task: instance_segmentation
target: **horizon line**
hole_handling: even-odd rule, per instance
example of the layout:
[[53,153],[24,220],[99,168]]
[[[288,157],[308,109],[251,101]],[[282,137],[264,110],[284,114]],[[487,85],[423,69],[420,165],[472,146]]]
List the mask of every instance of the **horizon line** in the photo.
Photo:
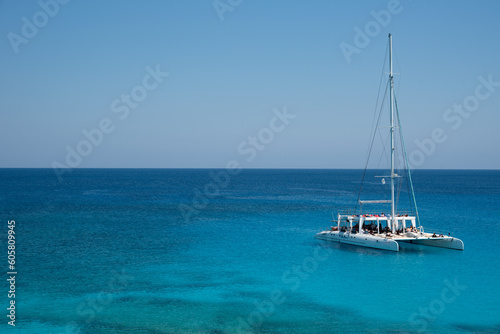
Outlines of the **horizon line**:
[[[165,169],[178,170],[182,169],[203,170],[223,170],[228,168],[220,167],[78,167],[74,168],[65,168],[69,171],[73,170],[102,169]],[[317,168],[311,167],[305,168],[283,167],[248,167],[244,168],[238,168],[244,170],[365,170],[365,168],[349,168],[345,167],[329,168]],[[428,170],[477,170],[500,171],[500,168],[416,168],[409,171]],[[0,167],[0,169],[45,169],[50,170],[54,168],[49,167]],[[383,168],[366,168],[366,170],[380,170]]]

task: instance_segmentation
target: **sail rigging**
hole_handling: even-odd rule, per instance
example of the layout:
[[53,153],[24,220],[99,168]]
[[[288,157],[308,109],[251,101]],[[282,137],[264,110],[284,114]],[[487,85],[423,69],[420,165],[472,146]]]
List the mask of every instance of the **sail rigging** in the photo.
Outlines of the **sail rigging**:
[[[394,90],[394,74],[392,64],[392,35],[389,33],[389,77],[378,115],[374,115],[375,126],[372,130],[366,163],[354,212],[350,210],[339,211],[337,217],[337,225],[316,234],[316,238],[324,240],[398,252],[401,244],[413,244],[463,250],[464,246],[462,241],[449,235],[425,233],[423,228],[420,224],[413,185],[403,135],[397,102]],[[382,140],[381,129],[387,127],[381,126],[382,110],[389,90],[389,118],[390,164],[389,175],[371,175],[377,178],[381,178],[381,182],[377,182],[368,187],[374,190],[381,186],[386,189],[386,178],[390,178],[390,199],[361,199],[362,190],[365,183],[370,159],[374,146],[375,137],[378,132]],[[400,196],[402,191],[403,179],[405,179],[408,189],[409,214],[401,210]],[[386,206],[390,203],[390,214],[386,214],[378,208],[363,213],[363,205],[374,206]],[[386,147],[386,141],[383,140],[382,156],[387,154]],[[396,159],[396,151],[400,150],[402,161]],[[401,164],[404,171],[398,172]],[[377,98],[376,112],[379,99]]]
[[[375,167],[376,170],[384,169],[389,171],[383,175],[374,177],[383,177],[382,181],[379,183],[384,189],[388,186],[388,193],[391,197],[388,201],[383,192],[381,195],[383,199],[381,203],[390,203],[390,216],[393,217],[399,212],[418,214],[410,171],[405,149],[396,97],[393,64],[393,57],[392,36],[390,33],[384,64],[389,57],[388,65],[389,64],[387,80],[382,98],[381,97],[382,77],[379,86],[379,90],[373,120],[372,130],[370,136],[370,142],[360,187],[356,204],[356,212],[362,208],[359,205],[363,195],[363,188],[367,181],[366,177],[370,170],[374,167],[370,165],[370,161],[375,150],[375,143],[378,135],[381,143],[380,157]],[[383,116],[388,114],[384,113],[385,108],[389,109],[388,126],[383,126]],[[388,169],[380,168],[383,157],[387,157]],[[403,191],[408,194],[408,201],[401,201],[400,197]],[[382,133],[387,133],[387,137],[382,135]],[[381,76],[384,76],[384,68]],[[403,189],[405,184],[407,189]],[[388,132],[384,131],[389,128]]]

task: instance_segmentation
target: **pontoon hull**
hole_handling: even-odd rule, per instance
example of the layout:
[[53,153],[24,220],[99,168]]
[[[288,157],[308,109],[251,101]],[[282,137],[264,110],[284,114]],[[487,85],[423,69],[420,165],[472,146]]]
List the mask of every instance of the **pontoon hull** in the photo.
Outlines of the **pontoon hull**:
[[318,239],[342,243],[365,247],[380,249],[385,250],[399,252],[399,245],[396,241],[381,237],[374,236],[367,234],[362,234],[345,232],[333,231],[325,231],[318,233],[314,236]]
[[435,247],[451,249],[460,250],[464,251],[464,244],[462,240],[456,238],[448,237],[443,238],[417,238],[409,240],[397,240],[400,242],[409,243],[418,245],[422,245]]
[[399,252],[400,243],[404,243],[451,249],[460,250],[464,250],[464,245],[462,240],[448,236],[442,237],[420,237],[410,238],[402,236],[383,237],[379,235],[362,234],[336,231],[323,231],[314,235],[318,239],[342,243],[359,246]]

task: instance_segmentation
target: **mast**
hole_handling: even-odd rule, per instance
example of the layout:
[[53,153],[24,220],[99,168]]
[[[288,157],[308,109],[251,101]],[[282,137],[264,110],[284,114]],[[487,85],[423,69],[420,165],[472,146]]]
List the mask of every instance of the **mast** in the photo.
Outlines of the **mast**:
[[389,75],[390,85],[390,123],[391,145],[391,220],[392,230],[394,233],[395,229],[395,190],[394,181],[395,177],[394,170],[395,157],[394,132],[394,108],[393,104],[394,99],[393,97],[394,83],[393,79],[392,58],[392,36],[393,35],[389,34],[389,61],[390,71]]

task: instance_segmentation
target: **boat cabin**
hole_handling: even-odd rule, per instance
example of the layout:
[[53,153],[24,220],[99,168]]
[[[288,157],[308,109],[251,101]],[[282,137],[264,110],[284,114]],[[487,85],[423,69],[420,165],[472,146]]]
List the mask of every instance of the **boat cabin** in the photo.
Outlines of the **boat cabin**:
[[375,234],[392,233],[396,233],[417,232],[416,221],[416,217],[407,214],[403,215],[398,215],[393,219],[383,213],[378,214],[355,214],[351,215],[347,214],[338,214],[337,229],[343,232],[359,233],[361,231]]

